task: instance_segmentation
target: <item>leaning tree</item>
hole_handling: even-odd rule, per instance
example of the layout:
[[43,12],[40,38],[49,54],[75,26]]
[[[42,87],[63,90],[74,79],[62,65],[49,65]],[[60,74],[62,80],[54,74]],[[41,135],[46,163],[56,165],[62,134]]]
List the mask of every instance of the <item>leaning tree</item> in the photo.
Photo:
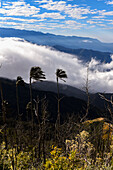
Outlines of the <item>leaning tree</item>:
[[41,68],[39,67],[32,67],[30,71],[30,80],[29,78],[30,84],[30,95],[31,109],[32,123],[32,129],[33,127],[33,122],[34,118],[33,115],[33,103],[32,90],[32,80],[41,81],[44,79],[46,79],[45,75]]
[[57,87],[57,94],[58,108],[57,121],[58,126],[59,124],[60,126],[60,100],[61,100],[59,92],[59,79],[65,82],[67,82],[63,79],[67,78],[67,75],[65,71],[61,69],[57,69],[56,71],[56,75]]

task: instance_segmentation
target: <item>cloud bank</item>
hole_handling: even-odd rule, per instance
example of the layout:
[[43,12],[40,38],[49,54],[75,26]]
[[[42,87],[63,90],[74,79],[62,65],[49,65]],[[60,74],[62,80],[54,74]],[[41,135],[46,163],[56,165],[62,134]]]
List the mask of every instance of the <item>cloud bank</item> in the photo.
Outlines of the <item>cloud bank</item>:
[[[49,47],[36,45],[37,44],[32,44],[28,42],[18,38],[0,38],[0,64],[1,62],[2,66],[0,69],[0,77],[5,77],[13,79],[16,79],[17,76],[22,76],[24,80],[28,82],[29,78],[29,72],[31,67],[34,66],[40,66],[45,73],[46,75],[47,80],[56,81],[55,73],[57,68],[60,68],[65,70],[68,76],[67,83],[67,84],[80,88],[84,87],[87,73],[87,63],[85,64],[81,61],[79,60],[77,56],[70,55],[65,53],[53,50]],[[113,56],[111,56],[112,59],[111,63],[101,63],[93,58],[89,64],[89,79],[90,91],[93,92],[113,92]]]

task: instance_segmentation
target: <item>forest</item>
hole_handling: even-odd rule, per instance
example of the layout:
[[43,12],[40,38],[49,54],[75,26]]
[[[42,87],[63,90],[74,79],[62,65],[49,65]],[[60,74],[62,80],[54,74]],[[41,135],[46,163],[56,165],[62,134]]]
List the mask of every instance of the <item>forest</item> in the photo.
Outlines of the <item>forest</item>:
[[[113,103],[112,98],[108,98],[103,94],[98,94],[100,98],[106,102],[106,111],[104,110],[103,112],[90,104],[90,99],[88,73],[86,79],[85,90],[87,98],[86,103],[82,100],[75,100],[74,97],[66,98],[66,96],[60,93],[60,89],[59,82],[62,81],[65,83],[68,76],[63,69],[57,69],[55,74],[56,78],[56,85],[57,93],[45,92],[40,93],[40,91],[37,91],[32,88],[33,82],[38,82],[43,81],[47,78],[45,74],[40,67],[32,67],[30,71],[29,78],[29,84],[26,84],[21,76],[18,76],[15,82],[13,87],[10,81],[7,89],[0,79],[0,92],[1,96],[0,103],[1,103],[0,110],[0,170],[19,170],[23,169],[30,170],[55,170],[96,169],[113,169],[113,120],[112,107]],[[69,105],[71,112],[67,109]],[[11,99],[11,103],[9,100],[9,95]],[[76,113],[73,112],[73,106]],[[15,92],[15,95],[11,94]],[[12,107],[10,106],[12,101]],[[12,87],[12,91],[10,87]]]

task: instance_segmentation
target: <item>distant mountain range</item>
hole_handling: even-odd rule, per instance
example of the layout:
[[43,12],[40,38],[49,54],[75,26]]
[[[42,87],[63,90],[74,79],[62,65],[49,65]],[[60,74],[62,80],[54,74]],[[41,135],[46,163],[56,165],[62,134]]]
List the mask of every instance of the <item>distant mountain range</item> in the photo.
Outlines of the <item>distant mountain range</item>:
[[55,46],[54,45],[54,49],[59,50],[59,51],[74,55],[77,55],[79,59],[85,62],[87,62],[91,61],[92,57],[93,58],[100,61],[100,62],[104,62],[107,63],[111,62],[111,54],[113,53],[107,52],[103,52],[91,50],[85,49],[83,49],[79,48],[81,49],[76,49],[66,48],[62,46],[57,46],[59,45]]
[[104,43],[96,39],[91,38],[87,37],[68,36],[56,35],[47,33],[45,34],[41,32],[31,31],[14,29],[10,28],[0,28],[0,37],[16,37],[24,39],[29,42],[38,44],[39,45],[44,45],[52,47],[63,52],[65,52],[71,54],[78,55],[80,58],[81,59],[85,61],[89,61],[92,57],[97,59],[101,61],[109,62],[111,61],[110,56],[113,52],[113,43]]

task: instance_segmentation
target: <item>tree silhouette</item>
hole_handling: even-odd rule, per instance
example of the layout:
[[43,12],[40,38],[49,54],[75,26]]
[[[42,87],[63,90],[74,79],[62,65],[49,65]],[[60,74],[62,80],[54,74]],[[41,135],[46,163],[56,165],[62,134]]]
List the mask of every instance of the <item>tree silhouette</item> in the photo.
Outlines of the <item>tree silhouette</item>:
[[24,86],[24,81],[21,76],[18,76],[16,82],[16,96],[17,102],[17,106],[18,118],[20,113],[19,112],[19,102],[18,89],[19,84],[20,86]]
[[38,81],[43,81],[41,80],[46,79],[45,76],[45,75],[41,68],[39,67],[32,67],[30,71],[30,81],[29,79],[30,83],[30,95],[31,109],[32,123],[32,129],[33,127],[33,118],[34,120],[33,115],[33,105],[32,92],[32,79]]
[[56,72],[57,88],[57,97],[58,105],[58,109],[57,122],[59,126],[60,124],[60,99],[61,101],[59,94],[59,79],[65,82],[67,82],[63,79],[67,78],[67,75],[65,71],[61,69],[57,69]]

